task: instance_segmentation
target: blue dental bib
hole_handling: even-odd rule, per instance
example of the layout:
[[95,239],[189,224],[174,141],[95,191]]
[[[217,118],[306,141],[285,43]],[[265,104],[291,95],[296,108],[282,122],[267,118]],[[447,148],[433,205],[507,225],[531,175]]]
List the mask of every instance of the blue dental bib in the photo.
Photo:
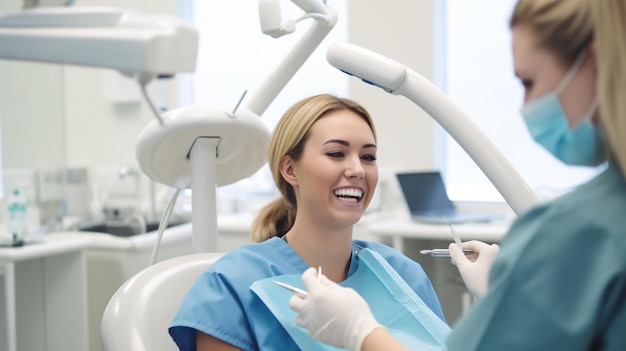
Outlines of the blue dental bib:
[[[355,289],[366,301],[378,322],[385,326],[390,334],[411,350],[438,351],[446,349],[445,342],[450,330],[449,326],[433,312],[387,262],[377,253],[365,248],[358,253],[359,264],[355,272],[339,285]],[[292,274],[272,277],[256,281],[250,288],[259,297],[302,350],[311,351],[321,351],[340,350],[335,347],[316,341],[309,336],[307,330],[298,326],[295,322],[297,313],[290,309],[288,302],[293,293],[273,283],[273,281],[278,281],[302,288],[301,275]]]

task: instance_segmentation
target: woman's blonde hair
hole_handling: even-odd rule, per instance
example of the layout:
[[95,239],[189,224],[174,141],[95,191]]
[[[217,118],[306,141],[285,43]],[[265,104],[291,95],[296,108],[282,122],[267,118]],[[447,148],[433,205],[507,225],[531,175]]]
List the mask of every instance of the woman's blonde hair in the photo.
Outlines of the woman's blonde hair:
[[622,0],[592,0],[592,9],[595,31],[596,56],[598,73],[598,90],[600,117],[612,156],[621,168],[622,174],[626,176],[626,3]]
[[268,152],[268,163],[276,185],[282,196],[262,208],[253,223],[251,235],[252,242],[262,242],[272,237],[284,235],[293,225],[297,211],[295,193],[293,187],[282,177],[279,167],[282,157],[289,156],[296,162],[301,158],[305,144],[308,138],[310,129],[315,122],[331,111],[344,110],[349,110],[359,115],[366,121],[376,138],[375,128],[371,116],[361,105],[349,99],[336,97],[328,94],[322,94],[303,99],[289,108],[281,118],[270,138]]
[[510,29],[520,25],[529,26],[535,33],[540,46],[552,50],[567,66],[572,65],[581,52],[589,46],[593,39],[593,23],[591,17],[590,2],[596,0],[518,0],[510,20]]

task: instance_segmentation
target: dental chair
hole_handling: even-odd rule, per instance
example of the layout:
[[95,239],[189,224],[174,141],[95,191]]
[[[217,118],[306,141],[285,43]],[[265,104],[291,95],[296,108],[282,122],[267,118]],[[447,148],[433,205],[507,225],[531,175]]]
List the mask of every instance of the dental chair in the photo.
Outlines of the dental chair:
[[103,350],[108,351],[154,351],[179,350],[168,334],[168,328],[174,316],[187,293],[200,274],[224,254],[220,253],[198,253],[169,259],[155,264],[140,272],[128,280],[118,289],[109,302],[104,312],[101,327]]
[[145,351],[178,350],[168,333],[168,328],[184,297],[198,276],[223,254],[214,253],[217,247],[217,228],[216,187],[227,185],[253,175],[267,162],[266,151],[271,134],[261,117],[271,103],[337,23],[337,11],[326,6],[326,0],[292,0],[304,13],[296,18],[283,20],[278,0],[259,0],[260,23],[263,33],[276,38],[295,32],[297,22],[311,18],[312,23],[258,88],[245,107],[240,107],[244,94],[234,108],[204,104],[177,108],[161,114],[153,108],[156,118],[145,127],[138,139],[136,154],[140,169],[153,181],[177,189],[192,189],[192,241],[195,254],[169,259],[149,267],[123,284],[112,297],[104,312],[101,327],[102,342],[105,351]]

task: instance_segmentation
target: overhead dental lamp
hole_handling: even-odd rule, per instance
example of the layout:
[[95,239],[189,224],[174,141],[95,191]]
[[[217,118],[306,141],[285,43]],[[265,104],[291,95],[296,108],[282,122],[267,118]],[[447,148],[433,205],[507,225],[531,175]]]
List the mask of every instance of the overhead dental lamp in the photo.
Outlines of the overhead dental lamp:
[[0,58],[97,67],[114,69],[144,81],[151,79],[158,75],[172,75],[179,72],[194,72],[196,63],[198,40],[198,33],[191,25],[174,16],[166,15],[148,15],[122,8],[108,7],[82,7],[55,6],[27,8],[17,13],[0,16]]
[[532,190],[517,171],[492,142],[460,108],[435,85],[427,79],[403,65],[389,58],[361,47],[347,43],[332,43],[327,52],[327,60],[333,66],[350,75],[356,76],[366,83],[376,86],[391,94],[404,96],[424,110],[450,134],[468,154],[494,185],[514,211],[518,215],[540,202]]
[[183,107],[169,111],[162,115],[163,125],[159,125],[156,120],[147,125],[140,135],[137,147],[137,158],[142,171],[155,181],[175,188],[192,190],[192,219],[194,252],[215,252],[217,247],[217,226],[216,187],[229,184],[248,177],[260,169],[267,161],[266,155],[270,132],[260,117],[274,99],[335,25],[337,19],[336,12],[320,0],[291,0],[306,13],[296,20],[282,20],[278,0],[259,0],[259,9],[262,31],[266,34],[276,37],[295,32],[295,23],[306,18],[314,20],[307,30],[296,42],[284,58],[262,83],[245,107],[239,107],[245,95],[233,107],[202,105]]

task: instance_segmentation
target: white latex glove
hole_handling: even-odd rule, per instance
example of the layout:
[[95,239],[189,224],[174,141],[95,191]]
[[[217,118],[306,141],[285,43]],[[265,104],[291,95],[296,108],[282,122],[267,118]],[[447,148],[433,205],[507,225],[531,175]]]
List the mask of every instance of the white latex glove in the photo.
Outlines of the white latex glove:
[[490,270],[493,262],[499,251],[499,246],[495,244],[490,245],[480,241],[474,241],[462,242],[463,250],[472,250],[475,252],[470,255],[465,255],[462,250],[456,243],[449,244],[449,251],[452,263],[456,265],[468,290],[475,298],[479,298],[486,294],[488,287],[488,279]]
[[381,326],[375,319],[365,300],[354,289],[342,287],[323,276],[319,282],[315,268],[309,268],[301,276],[309,296],[305,298],[296,294],[289,301],[290,308],[298,313],[295,323],[308,330],[311,337],[317,340],[334,346],[352,351],[360,351],[364,340],[374,329]]

